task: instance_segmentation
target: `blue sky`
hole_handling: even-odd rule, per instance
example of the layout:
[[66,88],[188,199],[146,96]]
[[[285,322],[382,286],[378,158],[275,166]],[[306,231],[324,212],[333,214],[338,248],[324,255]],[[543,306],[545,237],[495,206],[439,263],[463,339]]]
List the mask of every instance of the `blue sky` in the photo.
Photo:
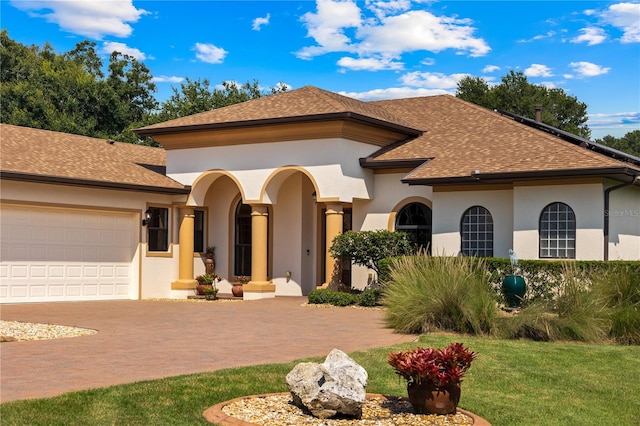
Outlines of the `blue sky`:
[[48,41],[58,53],[66,52],[85,39],[93,40],[106,65],[112,50],[128,54],[145,63],[156,80],[158,101],[166,100],[185,78],[208,79],[214,86],[226,81],[243,82],[257,80],[265,89],[283,83],[292,89],[311,85],[363,100],[372,100],[454,93],[459,79],[467,75],[482,77],[495,84],[511,70],[524,72],[531,83],[560,88],[588,105],[589,123],[593,139],[609,134],[619,137],[630,131],[640,129],[640,2],[540,1],[348,1],[342,0],[284,1],[42,0],[0,0],[2,29],[7,29],[11,38],[23,44],[41,46]]

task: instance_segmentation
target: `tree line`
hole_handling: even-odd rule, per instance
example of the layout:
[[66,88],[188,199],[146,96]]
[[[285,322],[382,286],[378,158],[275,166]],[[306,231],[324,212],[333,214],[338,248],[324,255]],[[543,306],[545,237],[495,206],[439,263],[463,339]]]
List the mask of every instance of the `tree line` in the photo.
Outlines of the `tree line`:
[[[172,94],[165,102],[158,102],[154,95],[157,89],[149,69],[131,56],[116,51],[110,54],[106,68],[96,50],[96,43],[87,40],[77,43],[75,49],[59,54],[47,43],[42,47],[26,46],[11,39],[6,29],[0,32],[0,120],[4,123],[154,146],[159,146],[152,138],[141,138],[133,133],[133,129],[286,91],[284,83],[262,91],[257,80],[239,85],[232,82],[224,82],[215,88],[208,79],[185,79],[178,88],[172,86]],[[456,97],[490,108],[496,108],[529,117],[534,113],[534,105],[543,104],[542,122],[588,138],[591,132],[586,125],[586,105],[572,96],[566,95],[562,89],[550,89],[530,84],[522,73],[511,73],[503,78],[502,84],[491,87],[481,78],[467,77],[459,82]],[[629,133],[622,138],[606,137],[601,142],[623,151],[640,155],[640,130]]]

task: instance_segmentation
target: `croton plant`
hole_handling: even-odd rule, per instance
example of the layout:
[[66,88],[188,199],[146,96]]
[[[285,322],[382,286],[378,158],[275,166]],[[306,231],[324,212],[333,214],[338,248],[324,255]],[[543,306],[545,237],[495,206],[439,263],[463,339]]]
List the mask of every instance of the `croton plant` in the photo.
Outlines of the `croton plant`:
[[388,363],[395,369],[397,374],[403,377],[409,385],[416,384],[430,383],[438,387],[444,387],[453,384],[459,384],[475,358],[478,354],[464,347],[462,343],[452,343],[443,349],[425,348],[418,347],[407,351],[398,351],[390,353],[388,357]]

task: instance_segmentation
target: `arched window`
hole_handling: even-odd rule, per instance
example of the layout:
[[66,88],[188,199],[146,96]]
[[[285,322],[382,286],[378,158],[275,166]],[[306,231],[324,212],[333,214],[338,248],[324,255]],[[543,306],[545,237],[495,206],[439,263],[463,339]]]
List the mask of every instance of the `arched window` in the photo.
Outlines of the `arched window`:
[[411,241],[415,244],[417,248],[426,249],[430,254],[431,250],[432,226],[432,210],[424,204],[416,202],[408,204],[401,209],[396,216],[395,230],[407,233]]
[[493,257],[493,221],[490,212],[485,208],[481,206],[473,206],[465,211],[462,217],[460,226],[461,242],[461,251],[463,255],[468,256],[489,257]]
[[234,274],[237,276],[251,276],[251,261],[252,237],[251,206],[243,203],[239,201],[235,211],[234,238]]
[[542,211],[539,222],[539,258],[575,258],[576,222],[574,211],[566,204],[559,202],[555,202],[546,206]]

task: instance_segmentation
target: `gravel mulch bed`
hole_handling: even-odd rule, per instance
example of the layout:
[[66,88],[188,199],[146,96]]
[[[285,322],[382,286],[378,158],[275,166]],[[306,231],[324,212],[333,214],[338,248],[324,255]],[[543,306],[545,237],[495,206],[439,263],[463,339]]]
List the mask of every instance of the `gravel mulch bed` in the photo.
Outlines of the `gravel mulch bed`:
[[89,329],[68,326],[48,324],[11,321],[2,321],[0,323],[0,341],[4,342],[11,341],[23,341],[36,340],[53,339],[75,337],[95,334],[98,331]]
[[[344,425],[373,426],[394,426],[407,425],[411,426],[460,425],[474,425],[474,418],[460,412],[453,415],[415,415],[409,402],[400,398],[385,398],[368,396],[363,407],[363,414],[361,419],[320,419],[306,414],[299,408],[292,404],[291,394],[283,393],[257,397],[236,399],[223,406],[220,410],[225,414],[241,421],[237,423],[230,421],[221,424],[243,424],[247,423],[265,426],[292,426],[296,425],[315,426],[340,426]],[[208,420],[221,421],[220,417]]]

